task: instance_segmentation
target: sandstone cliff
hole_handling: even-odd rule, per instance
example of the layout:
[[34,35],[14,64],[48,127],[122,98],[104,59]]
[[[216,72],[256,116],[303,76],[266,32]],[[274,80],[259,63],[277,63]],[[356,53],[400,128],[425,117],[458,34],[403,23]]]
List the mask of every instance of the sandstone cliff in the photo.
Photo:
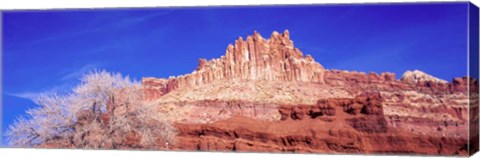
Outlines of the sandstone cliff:
[[197,87],[208,85],[212,83],[221,84],[228,82],[258,81],[310,83],[327,85],[327,87],[338,86],[349,86],[357,84],[368,86],[377,86],[377,88],[399,87],[404,90],[406,89],[413,90],[417,86],[424,91],[439,92],[463,91],[466,90],[466,78],[456,78],[451,82],[439,79],[419,70],[406,71],[398,81],[396,75],[390,72],[384,72],[380,74],[341,70],[330,69],[326,69],[309,55],[303,56],[303,54],[299,49],[294,47],[293,41],[290,38],[289,30],[285,30],[282,34],[274,31],[268,39],[263,38],[258,32],[254,32],[252,36],[247,36],[245,41],[241,36],[232,44],[228,44],[225,55],[218,58],[208,60],[204,59],[200,59],[197,67],[192,73],[166,79],[149,77],[142,78],[142,83],[145,89],[146,100],[155,100],[166,94],[178,89]]
[[303,56],[302,52],[297,48],[295,48],[293,43],[290,39],[289,30],[285,30],[282,35],[277,32],[273,32],[269,39],[265,39],[256,31],[252,36],[248,36],[245,41],[241,36],[234,43],[227,46],[225,55],[219,58],[210,60],[200,59],[198,66],[192,73],[166,79],[145,78],[141,81],[150,89],[147,98],[155,98],[179,88],[188,87],[206,84],[221,80],[250,80],[291,81],[314,82],[323,83],[324,69],[322,65],[317,62],[309,55]]
[[200,59],[198,66],[192,73],[166,79],[150,78],[142,78],[146,99],[151,106],[157,107],[159,113],[175,123],[180,132],[177,139],[182,143],[174,145],[172,149],[219,151],[266,151],[336,153],[381,153],[466,155],[469,151],[468,143],[469,111],[472,107],[478,110],[478,106],[468,106],[473,103],[478,103],[478,81],[472,78],[464,77],[455,78],[448,82],[432,76],[418,70],[405,72],[400,79],[396,79],[396,74],[388,72],[378,74],[343,70],[326,69],[309,55],[304,56],[299,49],[295,48],[287,30],[281,34],[275,32],[266,40],[257,32],[245,39],[239,37],[234,44],[228,45],[225,55],[211,60]]

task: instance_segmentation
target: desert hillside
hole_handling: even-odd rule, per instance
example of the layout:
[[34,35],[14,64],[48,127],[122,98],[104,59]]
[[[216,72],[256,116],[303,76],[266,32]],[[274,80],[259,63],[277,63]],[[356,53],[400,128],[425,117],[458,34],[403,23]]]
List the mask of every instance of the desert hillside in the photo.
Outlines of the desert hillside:
[[309,55],[305,55],[294,45],[287,30],[282,33],[273,32],[269,38],[264,38],[257,31],[244,39],[240,37],[232,44],[227,46],[225,55],[215,59],[200,59],[198,66],[192,73],[168,78],[169,79],[148,77],[141,79],[144,90],[145,100],[161,114],[174,123],[179,131],[172,149],[181,150],[267,152],[359,153],[378,153],[466,155],[473,146],[468,144],[470,139],[475,140],[478,136],[468,136],[468,120],[479,119],[469,117],[470,108],[478,110],[478,81],[465,77],[454,78],[450,82],[439,79],[419,70],[406,71],[399,80],[394,73],[386,72],[380,74],[331,69],[325,68]]

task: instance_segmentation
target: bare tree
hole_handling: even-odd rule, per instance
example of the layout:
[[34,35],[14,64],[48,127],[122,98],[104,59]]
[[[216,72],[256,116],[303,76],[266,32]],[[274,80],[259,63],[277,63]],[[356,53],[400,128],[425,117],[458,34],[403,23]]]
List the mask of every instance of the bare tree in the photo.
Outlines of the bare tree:
[[21,117],[16,120],[13,125],[10,126],[8,131],[6,132],[7,140],[12,146],[33,146],[38,145],[49,140],[56,139],[64,137],[72,132],[72,128],[74,124],[74,116],[71,111],[68,97],[63,97],[56,95],[48,96],[42,95],[33,101],[39,106],[35,108],[27,110],[27,117]]
[[43,142],[43,140],[41,140],[40,135],[37,131],[37,127],[35,127],[35,123],[33,123],[33,120],[24,118],[25,117],[19,117],[14,121],[13,125],[9,126],[9,128],[7,132],[6,131],[7,140],[11,146],[22,147],[29,147],[35,145],[37,145]]
[[[72,93],[62,96],[58,95],[46,96],[41,96],[34,100],[39,107],[27,110],[27,117],[19,117],[9,128],[6,133],[7,139],[11,146],[30,147],[35,147],[59,140],[67,140],[71,146],[79,148],[135,148],[152,149],[161,148],[172,143],[175,133],[174,127],[150,106],[146,106],[143,101],[143,90],[140,82],[132,81],[128,76],[124,77],[118,73],[111,73],[104,71],[93,71],[83,76],[80,81],[79,85],[72,89]],[[58,147],[64,147],[59,144]]]

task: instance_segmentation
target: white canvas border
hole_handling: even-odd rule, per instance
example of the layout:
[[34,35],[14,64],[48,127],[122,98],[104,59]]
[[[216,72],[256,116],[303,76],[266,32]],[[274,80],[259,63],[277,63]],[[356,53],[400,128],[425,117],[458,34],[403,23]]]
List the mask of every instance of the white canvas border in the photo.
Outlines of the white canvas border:
[[[289,4],[335,4],[358,3],[388,3],[411,2],[449,2],[453,0],[360,0],[284,0],[280,1],[272,0],[244,0],[240,1],[228,0],[204,0],[200,1],[192,0],[161,1],[145,0],[2,0],[0,3],[0,11],[13,10],[38,9],[42,10],[47,9],[93,8],[124,8],[151,7],[184,6],[221,6],[244,5],[270,5],[274,4],[278,5]],[[298,158],[311,158],[316,157],[335,158],[348,157],[367,158],[371,157],[386,158],[396,158],[407,157],[411,158],[420,157],[434,157],[432,156],[407,156],[363,155],[337,155],[315,154],[277,154],[255,153],[232,153],[210,152],[182,152],[160,151],[137,151],[115,150],[82,150],[60,149],[24,149],[0,148],[0,157],[5,158],[28,158],[32,157],[65,158],[83,158],[87,157],[92,158],[106,158],[110,157],[121,158],[140,157],[144,158],[173,157],[192,157],[199,158],[230,157],[234,158],[247,157],[285,158],[295,157]],[[470,1],[479,6],[480,0],[472,0]],[[478,153],[472,157],[478,158],[480,155]]]

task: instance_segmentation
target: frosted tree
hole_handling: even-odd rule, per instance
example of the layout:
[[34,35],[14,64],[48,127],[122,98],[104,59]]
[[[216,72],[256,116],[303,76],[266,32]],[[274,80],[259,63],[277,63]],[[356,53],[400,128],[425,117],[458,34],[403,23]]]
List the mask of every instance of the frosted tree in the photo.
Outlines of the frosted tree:
[[[118,91],[127,89],[138,85],[138,83],[131,81],[128,76],[124,78],[121,74],[117,73],[109,73],[105,71],[94,71],[94,72],[83,76],[79,85],[73,89],[75,96],[75,103],[79,109],[83,109],[87,107],[91,108],[93,112],[101,112],[106,110],[106,105],[108,101],[118,95]],[[137,100],[140,102],[142,100]]]
[[27,117],[20,117],[11,125],[6,133],[7,139],[11,146],[28,147],[39,145],[49,140],[61,138],[65,137],[71,133],[73,128],[75,118],[71,110],[72,106],[69,102],[69,97],[62,97],[57,95],[47,96],[43,95],[35,99],[34,101],[39,107],[27,110]]
[[44,142],[41,138],[39,133],[37,131],[37,127],[35,127],[35,123],[33,123],[33,120],[24,118],[25,117],[19,117],[14,121],[13,125],[9,126],[9,128],[7,132],[6,131],[7,140],[11,146],[18,147],[29,147],[34,145],[38,145],[43,142]]
[[[9,128],[6,134],[9,143],[13,146],[28,147],[32,147],[60,141],[68,142],[69,147],[86,148],[144,148],[151,149],[165,147],[166,144],[173,143],[173,138],[175,134],[175,130],[167,120],[163,119],[159,113],[151,106],[147,106],[143,102],[143,90],[141,84],[131,80],[128,76],[124,77],[118,73],[111,73],[104,71],[93,71],[83,76],[80,81],[80,84],[74,88],[70,94],[62,96],[57,95],[47,96],[41,96],[35,99],[35,103],[39,105],[38,107],[27,111],[27,116],[18,118]],[[135,136],[138,140],[138,142],[123,138],[129,134]],[[56,144],[60,147],[66,147],[66,146]]]

